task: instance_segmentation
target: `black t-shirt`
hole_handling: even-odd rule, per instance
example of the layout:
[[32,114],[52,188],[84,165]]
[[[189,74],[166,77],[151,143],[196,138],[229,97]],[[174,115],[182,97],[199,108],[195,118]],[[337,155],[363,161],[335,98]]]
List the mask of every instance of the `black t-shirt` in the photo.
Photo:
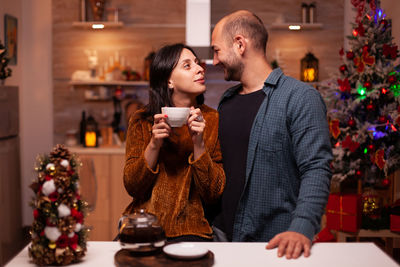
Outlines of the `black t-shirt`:
[[226,184],[221,203],[222,212],[216,219],[215,225],[226,233],[229,239],[232,239],[233,226],[236,210],[244,187],[245,181],[247,155],[249,139],[252,126],[255,117],[261,104],[265,97],[263,90],[259,90],[248,94],[237,94],[226,100],[221,106],[219,112],[219,135],[223,160],[223,165],[226,175]]

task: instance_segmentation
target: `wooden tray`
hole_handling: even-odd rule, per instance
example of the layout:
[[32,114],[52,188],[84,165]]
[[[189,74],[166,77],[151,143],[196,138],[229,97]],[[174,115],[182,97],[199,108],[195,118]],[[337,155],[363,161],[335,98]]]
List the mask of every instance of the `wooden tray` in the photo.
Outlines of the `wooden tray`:
[[189,260],[185,260],[175,259],[168,256],[161,250],[151,255],[145,256],[139,255],[130,251],[126,249],[121,249],[115,254],[114,259],[115,265],[118,267],[127,267],[131,266],[146,267],[173,266],[171,267],[185,267],[189,266],[200,267],[209,267],[213,265],[214,261],[214,255],[210,250],[204,257],[197,259]]

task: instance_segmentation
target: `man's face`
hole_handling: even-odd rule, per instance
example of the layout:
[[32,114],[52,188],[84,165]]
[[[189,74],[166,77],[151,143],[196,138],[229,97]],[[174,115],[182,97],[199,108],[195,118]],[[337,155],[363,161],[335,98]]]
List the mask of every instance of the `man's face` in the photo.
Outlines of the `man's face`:
[[239,56],[234,49],[233,41],[227,40],[227,38],[223,36],[222,29],[221,25],[217,25],[214,30],[212,36],[212,40],[211,44],[213,49],[213,65],[221,65],[224,69],[224,79],[228,81],[232,80],[235,81],[240,81],[243,71],[243,64]]

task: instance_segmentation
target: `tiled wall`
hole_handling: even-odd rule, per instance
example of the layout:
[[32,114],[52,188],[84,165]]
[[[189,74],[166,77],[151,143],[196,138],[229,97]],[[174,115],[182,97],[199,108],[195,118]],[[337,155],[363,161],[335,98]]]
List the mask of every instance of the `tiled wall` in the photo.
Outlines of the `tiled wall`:
[[[125,27],[113,29],[98,31],[73,27],[72,23],[79,20],[80,5],[78,0],[58,0],[52,1],[53,21],[53,75],[54,97],[54,139],[56,143],[64,142],[66,130],[78,129],[81,111],[85,110],[91,113],[100,120],[102,115],[112,119],[113,107],[112,102],[88,102],[84,100],[84,90],[71,87],[68,83],[74,71],[87,69],[87,58],[84,53],[84,49],[94,49],[98,51],[100,65],[117,51],[129,61],[132,68],[142,72],[144,59],[148,53],[159,48],[165,43],[185,42],[185,0],[110,0],[106,1],[108,7],[120,7],[120,20],[125,23]],[[336,72],[339,61],[338,51],[343,46],[343,0],[336,0],[326,1],[320,0],[315,2],[317,7],[316,21],[323,24],[323,29],[294,32],[283,30],[269,29],[269,42],[267,48],[267,57],[269,61],[276,59],[287,75],[299,78],[300,60],[308,51],[312,51],[319,60],[320,68],[320,79],[326,79]],[[222,16],[239,9],[245,9],[255,12],[266,24],[267,28],[280,17],[287,22],[300,22],[300,7],[303,0],[249,0],[245,1],[237,0],[213,0],[211,4],[211,22],[213,26]],[[208,74],[209,77],[217,77],[214,82],[207,85],[206,103],[215,108],[221,93],[231,85],[224,83],[220,74]],[[147,101],[147,90],[142,88],[137,91],[137,95],[145,102]]]

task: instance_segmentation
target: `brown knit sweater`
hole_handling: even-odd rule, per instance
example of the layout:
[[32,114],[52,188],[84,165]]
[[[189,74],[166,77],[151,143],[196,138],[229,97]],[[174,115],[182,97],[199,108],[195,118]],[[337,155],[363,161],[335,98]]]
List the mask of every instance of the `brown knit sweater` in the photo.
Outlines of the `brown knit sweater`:
[[179,128],[173,128],[173,132],[169,138],[165,139],[159,154],[158,162],[154,171],[149,167],[144,157],[144,151],[151,139],[152,123],[140,118],[138,111],[130,120],[127,136],[126,151],[126,161],[124,171],[124,184],[127,191],[132,197],[132,203],[125,209],[124,214],[129,214],[140,208],[145,208],[147,212],[155,214],[163,227],[167,237],[175,237],[185,235],[194,235],[208,238],[212,238],[212,230],[205,217],[202,202],[208,204],[216,202],[221,195],[225,185],[225,176],[222,165],[222,159],[218,137],[218,115],[217,111],[205,105],[201,105],[200,109],[206,122],[206,127],[203,135],[206,151],[197,160],[193,161],[193,144],[186,125]]

